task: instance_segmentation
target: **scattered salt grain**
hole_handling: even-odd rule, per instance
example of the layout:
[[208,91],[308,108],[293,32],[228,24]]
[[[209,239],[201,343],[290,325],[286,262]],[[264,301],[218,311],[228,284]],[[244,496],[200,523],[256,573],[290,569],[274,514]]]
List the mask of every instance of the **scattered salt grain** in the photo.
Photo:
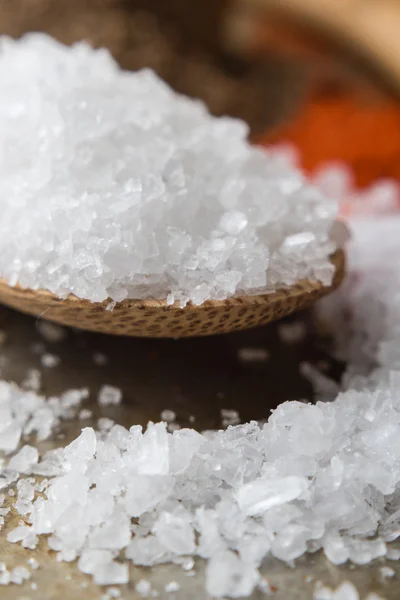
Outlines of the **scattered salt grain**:
[[135,588],[136,592],[142,597],[146,598],[150,596],[151,592],[151,585],[149,581],[144,579],[142,579],[136,584]]
[[228,409],[221,409],[220,414],[221,414],[222,426],[225,427],[236,425],[240,423],[240,418],[239,414],[236,410]]
[[108,357],[103,353],[99,352],[95,352],[93,355],[93,362],[98,366],[104,366],[108,361]]
[[31,589],[34,591],[36,591],[38,587],[37,583],[36,582],[32,582],[31,585]]
[[99,419],[98,418],[97,425],[100,431],[106,431],[111,430],[115,423],[112,419],[104,417],[103,417]]
[[9,571],[5,569],[0,572],[0,585],[9,585],[11,580],[10,573]]
[[390,567],[384,566],[383,565],[380,569],[380,573],[381,577],[385,579],[387,578],[391,578],[395,576],[395,570]]
[[324,401],[330,401],[335,399],[340,391],[340,387],[337,382],[336,382],[322,373],[312,364],[308,362],[301,362],[299,365],[299,373],[312,384],[316,399]]
[[40,390],[41,384],[41,374],[39,370],[35,369],[29,369],[25,378],[21,384],[22,389],[31,390],[37,392]]
[[259,581],[260,577],[258,571],[253,565],[242,562],[236,554],[230,551],[223,551],[211,557],[206,568],[206,587],[207,591],[210,595],[218,598],[227,597],[237,598],[243,596],[249,596]]
[[30,558],[29,558],[27,562],[31,569],[36,570],[40,567],[40,565],[38,561],[34,558],[32,557]]
[[91,418],[93,413],[92,412],[91,410],[87,409],[83,409],[79,412],[78,416],[79,420],[87,420]]
[[307,329],[305,323],[301,321],[295,321],[291,323],[283,323],[278,326],[277,330],[280,340],[285,344],[296,344],[300,342],[305,338],[307,333]]
[[103,385],[100,389],[98,396],[98,402],[100,406],[116,405],[120,404],[122,399],[122,392],[120,389],[110,385]]
[[177,423],[168,423],[167,426],[167,431],[171,433],[172,433],[181,429],[181,425]]
[[332,596],[332,600],[359,600],[359,595],[357,590],[351,582],[345,581],[337,587]]
[[31,349],[34,354],[42,354],[44,353],[46,348],[44,343],[42,342],[34,342],[36,343],[32,344]]
[[251,363],[264,363],[268,361],[270,357],[270,353],[266,349],[259,347],[245,347],[238,350],[238,358],[240,362],[244,364]]
[[25,581],[30,579],[31,575],[29,571],[25,567],[21,566],[16,566],[10,573],[10,583],[18,584],[19,585],[23,583]]
[[[334,271],[328,257],[335,247],[328,234],[336,213],[336,203],[324,196],[296,170],[288,167],[271,152],[251,146],[247,141],[248,127],[237,119],[212,117],[202,103],[176,94],[150,70],[122,72],[107,50],[93,50],[84,42],[67,47],[43,34],[30,34],[17,41],[2,37],[0,60],[1,101],[0,122],[3,146],[14,151],[3,154],[0,169],[3,224],[0,230],[0,274],[12,285],[47,289],[63,298],[71,293],[94,302],[110,299],[107,309],[126,298],[169,298],[170,302],[202,304],[206,299],[222,299],[244,291],[269,290],[307,278],[330,283]],[[18,220],[19,229],[9,227]]]
[[387,559],[396,561],[400,560],[400,550],[392,548],[388,548],[387,554],[386,555]]
[[61,342],[65,338],[67,334],[66,329],[60,326],[45,320],[39,320],[37,323],[37,328],[39,332],[46,341],[52,343],[57,343]]
[[274,589],[271,585],[268,579],[264,577],[265,578],[261,578],[258,584],[258,589],[261,593],[265,595],[269,595],[273,594],[274,590]]
[[172,581],[165,585],[165,592],[169,593],[173,593],[179,591],[180,589],[180,585],[176,581]]
[[111,598],[119,598],[121,595],[121,591],[119,588],[113,587],[111,587],[107,589],[106,592],[110,599]]
[[53,354],[47,353],[46,353],[41,356],[40,361],[43,367],[49,368],[53,368],[59,365],[61,361],[59,357]]
[[160,416],[161,420],[167,423],[171,423],[175,421],[176,420],[176,416],[175,412],[169,409],[165,409],[161,412]]

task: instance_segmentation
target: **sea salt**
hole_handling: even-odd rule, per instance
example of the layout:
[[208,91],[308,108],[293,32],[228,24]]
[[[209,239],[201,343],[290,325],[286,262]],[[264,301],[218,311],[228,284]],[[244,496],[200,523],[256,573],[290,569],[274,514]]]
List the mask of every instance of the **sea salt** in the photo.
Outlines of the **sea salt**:
[[391,578],[395,576],[395,570],[390,567],[384,566],[380,568],[380,573],[381,577],[385,579],[387,578]]
[[165,409],[161,412],[160,416],[161,420],[165,422],[170,423],[174,422],[176,419],[176,413],[173,411],[169,409]]
[[30,579],[31,575],[29,571],[24,567],[20,566],[13,568],[10,574],[10,583],[19,584],[19,585],[23,583],[25,581]]
[[291,323],[284,323],[279,325],[277,329],[278,334],[281,341],[286,344],[296,344],[302,341],[306,337],[307,331],[306,324],[301,321],[295,321]]
[[168,593],[174,593],[180,590],[180,585],[176,581],[172,581],[165,585],[165,591]]
[[108,357],[103,353],[99,352],[95,352],[93,355],[93,362],[98,366],[104,366],[108,361]]
[[238,350],[238,358],[240,362],[244,364],[253,363],[264,363],[268,361],[270,357],[270,354],[267,349],[259,347],[243,347]]
[[221,409],[220,413],[221,415],[222,426],[227,427],[231,425],[236,425],[240,423],[240,417],[239,413],[235,410],[231,409]]
[[[379,556],[397,559],[399,554],[388,545],[400,536],[400,353],[400,275],[397,268],[400,257],[400,215],[353,221],[353,239],[349,248],[349,274],[342,289],[318,306],[318,317],[332,323],[335,349],[349,364],[339,386],[308,362],[300,368],[314,386],[319,400],[314,404],[295,401],[284,402],[274,410],[266,423],[255,422],[233,425],[239,418],[235,410],[225,410],[221,415],[226,421],[226,429],[199,433],[190,428],[169,432],[166,422],[126,428],[109,419],[99,419],[98,431],[86,427],[70,445],[44,454],[38,462],[20,454],[22,437],[35,433],[46,438],[62,419],[75,415],[88,390],[67,392],[58,398],[47,399],[0,381],[0,444],[9,455],[0,468],[0,488],[12,484],[18,491],[12,502],[25,521],[8,531],[8,541],[33,547],[42,535],[60,560],[77,560],[79,570],[93,577],[95,583],[110,586],[129,582],[129,562],[147,567],[164,563],[182,563],[197,556],[206,560],[206,590],[214,597],[245,597],[264,585],[258,568],[269,555],[291,564],[304,553],[322,550],[333,564],[367,564]],[[334,591],[319,585],[314,600],[360,600],[354,585],[345,582]],[[8,467],[13,458],[31,471],[49,478],[39,497],[35,497],[38,486]],[[152,597],[151,585],[137,583],[137,594]],[[0,578],[10,581],[10,574],[4,566]],[[243,223],[236,215],[232,228]]]
[[122,399],[122,392],[120,389],[110,385],[103,385],[100,390],[98,394],[98,402],[100,406],[116,405],[120,404]]
[[335,247],[329,233],[336,214],[336,203],[307,182],[299,171],[282,163],[273,152],[251,146],[247,141],[248,127],[243,122],[227,117],[213,118],[202,103],[177,94],[147,68],[137,72],[122,71],[106,50],[94,50],[83,42],[68,47],[43,34],[29,34],[17,41],[2,37],[0,55],[0,122],[2,149],[0,164],[2,215],[0,231],[0,275],[12,285],[47,289],[63,298],[70,293],[94,301],[108,301],[109,310],[126,298],[166,298],[170,302],[202,304],[206,299],[222,299],[236,294],[272,290],[305,278],[330,284],[334,270],[328,258]]
[[142,579],[136,584],[135,588],[136,592],[141,596],[145,598],[149,597],[151,593],[151,585],[149,581],[147,580]]
[[39,332],[46,341],[52,343],[57,343],[61,342],[65,338],[67,334],[66,329],[49,321],[39,320],[37,323],[37,328]]
[[59,365],[61,361],[59,357],[53,354],[49,353],[46,353],[41,356],[40,361],[42,365],[43,366],[47,368],[53,368]]

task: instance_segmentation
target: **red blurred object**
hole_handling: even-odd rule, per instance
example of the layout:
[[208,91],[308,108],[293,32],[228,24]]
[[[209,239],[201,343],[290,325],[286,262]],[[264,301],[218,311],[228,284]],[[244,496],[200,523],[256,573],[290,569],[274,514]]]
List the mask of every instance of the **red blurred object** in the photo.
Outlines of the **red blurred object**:
[[343,92],[335,95],[328,95],[319,92],[315,94],[300,110],[293,120],[271,132],[267,132],[255,140],[259,143],[268,144],[287,142],[294,144],[299,149],[301,164],[305,171],[311,174],[326,163],[344,161],[353,171],[355,184],[360,188],[366,187],[377,180],[387,178],[400,180],[400,104],[392,100],[384,100],[377,102],[365,103],[359,98]]

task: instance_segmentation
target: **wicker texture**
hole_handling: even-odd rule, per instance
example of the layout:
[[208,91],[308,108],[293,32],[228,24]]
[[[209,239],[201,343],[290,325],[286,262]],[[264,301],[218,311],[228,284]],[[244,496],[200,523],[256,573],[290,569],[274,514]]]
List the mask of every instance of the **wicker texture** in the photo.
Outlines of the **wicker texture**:
[[271,294],[234,298],[223,301],[208,301],[200,306],[190,305],[183,309],[176,306],[167,306],[165,301],[149,300],[124,300],[111,311],[105,309],[109,302],[94,303],[71,296],[63,300],[44,290],[35,291],[9,287],[4,281],[0,281],[0,302],[8,306],[29,314],[65,325],[81,329],[118,335],[125,335],[141,337],[157,337],[174,338],[209,335],[246,329],[265,324],[283,317],[295,311],[311,305],[318,299],[339,285],[344,276],[344,253],[338,250],[332,257],[332,261],[335,266],[335,276],[332,286],[328,288],[317,282],[302,281],[291,287]]

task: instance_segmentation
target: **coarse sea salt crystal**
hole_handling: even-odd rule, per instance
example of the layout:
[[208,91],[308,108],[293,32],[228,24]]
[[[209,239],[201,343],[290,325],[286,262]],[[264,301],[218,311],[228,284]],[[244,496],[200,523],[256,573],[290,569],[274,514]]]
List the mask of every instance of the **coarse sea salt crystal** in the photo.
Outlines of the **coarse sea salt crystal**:
[[49,353],[46,353],[41,356],[40,360],[42,365],[43,366],[47,368],[53,368],[59,365],[61,361],[59,357],[53,354]]
[[244,364],[253,363],[265,363],[270,359],[270,354],[267,349],[259,347],[243,347],[238,350],[238,358],[240,362]]
[[[389,221],[374,219],[367,223],[354,223],[355,235],[350,247],[350,275],[344,288],[319,309],[339,325],[347,311],[349,321],[333,329],[337,344],[345,333],[349,366],[335,399],[314,404],[292,401],[278,405],[266,423],[251,422],[201,434],[187,428],[169,434],[165,423],[151,424],[144,430],[139,425],[127,429],[107,419],[100,421],[100,432],[87,427],[69,446],[48,453],[31,469],[50,477],[39,498],[32,502],[32,490],[3,471],[0,477],[17,486],[19,503],[27,523],[9,532],[12,542],[33,543],[30,536],[45,535],[61,561],[78,559],[78,567],[100,584],[115,585],[128,580],[128,560],[137,565],[150,566],[200,556],[208,561],[206,567],[206,591],[217,597],[249,596],[261,583],[259,566],[269,554],[290,564],[300,555],[322,549],[332,563],[366,564],[381,556],[398,557],[398,553],[388,548],[388,543],[400,536],[400,401],[399,397],[400,279],[398,271],[400,216]],[[16,423],[24,434],[31,431],[25,426],[35,414],[35,424],[49,407],[52,427],[64,413],[75,410],[84,393],[71,391],[60,399],[46,400],[0,381],[0,429]],[[337,589],[317,600],[359,600],[354,586],[346,581]],[[311,377],[317,388],[319,377]]]
[[33,465],[37,463],[39,459],[39,454],[38,449],[30,445],[26,445],[21,448],[22,449],[10,459],[8,465],[8,469],[17,471],[20,473],[28,473]]
[[39,320],[36,325],[39,332],[45,340],[51,343],[57,343],[62,341],[66,337],[67,333],[65,328],[50,322],[49,321]]
[[109,385],[103,385],[100,390],[98,394],[98,401],[99,405],[103,406],[112,405],[117,405],[121,403],[122,397],[122,392],[119,388]]
[[149,581],[144,579],[142,579],[136,584],[135,588],[136,592],[142,597],[146,598],[150,596],[151,592],[151,585]]
[[31,575],[29,571],[25,567],[21,566],[18,566],[11,570],[10,575],[10,583],[18,584],[22,584],[25,581],[30,579]]
[[165,588],[164,588],[167,593],[174,593],[180,590],[180,586],[178,582],[174,581],[172,581],[165,585]]
[[[107,301],[109,311],[126,298],[168,298],[168,303],[196,303],[259,290],[268,291],[308,278],[330,284],[334,271],[328,257],[336,247],[330,238],[330,229],[336,214],[336,203],[312,186],[299,171],[279,160],[274,152],[252,146],[247,142],[248,126],[229,117],[213,118],[202,103],[177,94],[147,68],[137,72],[122,71],[106,50],[94,50],[84,43],[65,46],[43,34],[29,34],[17,41],[2,37],[0,57],[0,125],[3,147],[11,150],[1,154],[0,168],[2,220],[0,226],[0,274],[12,285],[47,289],[63,298],[71,294],[96,302]],[[19,221],[17,231],[10,224]]]

